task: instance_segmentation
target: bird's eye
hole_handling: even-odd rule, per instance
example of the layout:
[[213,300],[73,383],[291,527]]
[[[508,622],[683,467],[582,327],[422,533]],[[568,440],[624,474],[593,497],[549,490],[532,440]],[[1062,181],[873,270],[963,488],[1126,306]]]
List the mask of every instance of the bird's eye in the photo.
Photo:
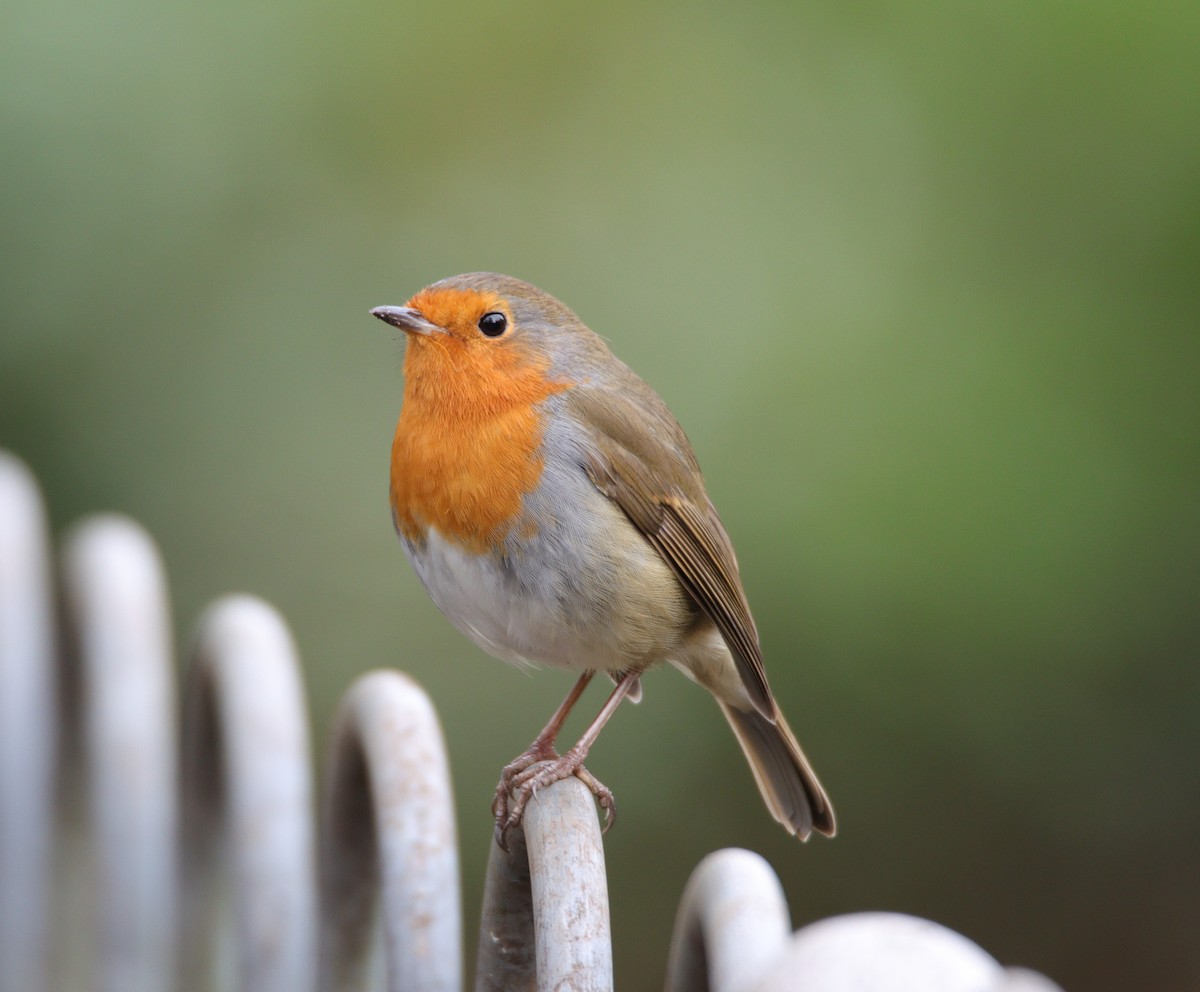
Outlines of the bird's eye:
[[479,329],[486,337],[499,337],[504,333],[508,325],[507,317],[501,312],[488,312],[481,317],[478,322]]

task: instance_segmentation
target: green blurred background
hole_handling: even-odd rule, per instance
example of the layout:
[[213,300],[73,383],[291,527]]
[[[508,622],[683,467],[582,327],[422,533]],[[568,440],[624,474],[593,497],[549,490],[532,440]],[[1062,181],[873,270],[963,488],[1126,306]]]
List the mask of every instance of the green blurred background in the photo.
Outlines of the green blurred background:
[[488,804],[499,766],[525,746],[571,682],[563,672],[527,676],[484,657],[434,611],[404,561],[386,508],[387,454],[402,391],[400,336],[366,314],[450,273],[489,268],[525,277],[565,300],[665,397],[690,433],[739,554],[776,691],[837,804],[842,835],[798,846],[768,818],[725,723],[706,695],[669,670],[647,678],[645,703],[619,712],[588,763],[617,792],[622,818],[607,840],[619,987],[658,987],[675,906],[690,869],[710,850],[734,844],[763,852],[783,878],[796,923],[863,908],[927,915],[1073,989],[1193,989],[1200,986],[1200,673],[1200,398],[1200,107],[1199,6],[1056,2],[795,5],[474,3],[458,4],[15,0],[1,13],[0,440],[40,474],[57,528],[90,509],[116,508],[141,519],[162,542],[182,639],[207,600],[228,590],[256,591],[292,621],[306,665],[319,750],[340,692],[364,669],[398,664],[428,686],[444,722],[457,786],[470,954],[490,831]]

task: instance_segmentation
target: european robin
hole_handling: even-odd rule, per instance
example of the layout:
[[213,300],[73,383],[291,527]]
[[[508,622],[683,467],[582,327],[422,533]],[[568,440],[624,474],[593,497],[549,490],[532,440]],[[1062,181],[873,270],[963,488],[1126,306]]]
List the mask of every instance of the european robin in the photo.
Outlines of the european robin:
[[[583,674],[530,748],[503,769],[493,806],[500,845],[538,788],[574,774],[588,785],[611,820],[613,796],[582,764],[602,727],[625,697],[640,698],[640,674],[667,661],[713,694],[738,739],[771,815],[797,837],[836,832],[833,808],[773,698],[732,545],[706,492],[697,460],[682,429],[661,399],[561,302],[524,281],[488,272],[444,278],[399,306],[376,307],[371,314],[405,332],[404,396],[391,454],[390,495],[393,519],[408,559],[434,602],[456,627],[491,655],[514,663],[565,667]],[[564,719],[596,672],[609,674],[616,688],[578,742],[560,756],[554,746]]]

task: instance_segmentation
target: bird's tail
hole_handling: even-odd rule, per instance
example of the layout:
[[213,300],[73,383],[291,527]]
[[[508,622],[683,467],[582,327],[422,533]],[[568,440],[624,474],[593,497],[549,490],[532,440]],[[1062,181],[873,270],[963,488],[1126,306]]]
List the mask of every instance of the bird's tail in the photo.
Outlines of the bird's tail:
[[829,800],[788,725],[776,707],[776,720],[772,722],[755,709],[742,710],[718,699],[718,701],[747,758],[766,805],[777,821],[803,841],[815,830],[831,838],[836,832],[835,816]]

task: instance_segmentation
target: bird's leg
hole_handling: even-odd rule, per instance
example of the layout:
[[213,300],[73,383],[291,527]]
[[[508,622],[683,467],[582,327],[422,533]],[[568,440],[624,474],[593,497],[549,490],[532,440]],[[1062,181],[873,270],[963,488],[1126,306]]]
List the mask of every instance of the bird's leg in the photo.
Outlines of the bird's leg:
[[[491,809],[498,825],[508,820],[508,804],[514,781],[519,775],[535,763],[558,758],[558,754],[554,747],[558,735],[569,714],[594,676],[594,669],[582,673],[566,697],[556,710],[547,724],[524,752],[503,768]],[[501,847],[506,849],[505,843],[501,843]]]
[[[566,713],[557,714],[527,753],[505,768],[493,807],[496,818],[496,835],[498,844],[506,850],[506,832],[521,822],[526,805],[540,788],[574,775],[586,784],[605,813],[604,831],[608,829],[615,817],[615,803],[611,791],[594,777],[583,764],[598,735],[622,701],[638,683],[640,672],[632,671],[623,674],[601,710],[573,747],[560,757],[551,748],[529,761],[524,761],[552,727],[556,734]],[[560,711],[574,703],[586,682],[582,678]],[[500,788],[506,790],[501,802]]]

